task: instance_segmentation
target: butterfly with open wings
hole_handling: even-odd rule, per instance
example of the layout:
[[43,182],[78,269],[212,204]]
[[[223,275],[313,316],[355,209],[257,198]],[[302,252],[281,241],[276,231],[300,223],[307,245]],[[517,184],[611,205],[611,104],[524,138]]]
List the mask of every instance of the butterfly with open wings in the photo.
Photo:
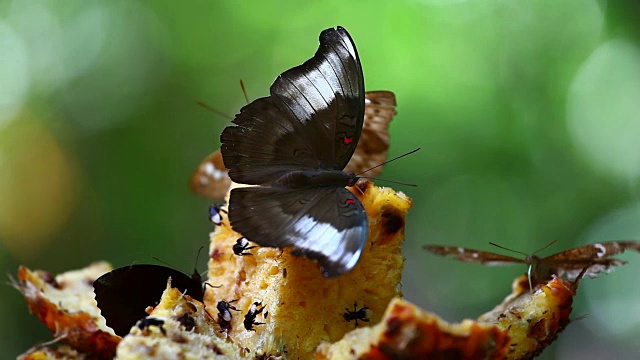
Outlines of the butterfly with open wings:
[[640,251],[640,241],[611,241],[581,246],[567,250],[542,258],[535,255],[530,255],[523,259],[489,252],[472,249],[451,246],[425,245],[424,249],[435,254],[445,256],[452,256],[459,260],[467,262],[476,262],[488,265],[501,265],[524,264],[529,265],[528,274],[531,286],[550,280],[553,275],[561,276],[565,275],[573,281],[584,268],[589,268],[585,271],[584,276],[596,277],[598,273],[611,271],[612,267],[626,264],[626,261],[610,258],[615,255],[622,253],[626,250]]

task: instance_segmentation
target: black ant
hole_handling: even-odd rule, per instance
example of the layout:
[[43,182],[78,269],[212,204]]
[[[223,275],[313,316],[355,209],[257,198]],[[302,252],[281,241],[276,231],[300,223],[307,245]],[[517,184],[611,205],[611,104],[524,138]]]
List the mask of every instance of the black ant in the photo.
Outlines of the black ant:
[[368,307],[363,307],[359,309],[357,309],[357,302],[355,302],[353,311],[352,311],[345,307],[346,311],[343,315],[343,318],[347,321],[351,321],[355,320],[355,326],[358,327],[358,320],[365,322],[369,322],[371,320],[367,318],[367,313]]

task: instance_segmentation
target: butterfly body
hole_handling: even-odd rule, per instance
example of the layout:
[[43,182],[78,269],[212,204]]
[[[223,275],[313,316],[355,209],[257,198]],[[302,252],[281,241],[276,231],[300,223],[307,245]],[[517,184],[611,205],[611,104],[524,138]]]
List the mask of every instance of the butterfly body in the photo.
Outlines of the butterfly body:
[[337,170],[323,170],[312,170],[292,171],[285,174],[276,180],[272,185],[274,187],[278,187],[288,189],[299,189],[325,187],[336,187],[353,186],[358,182],[358,177],[352,173],[347,173]]
[[293,254],[308,257],[320,263],[326,277],[336,276],[351,270],[358,261],[368,235],[368,220],[364,208],[356,196],[344,187],[355,185],[358,176],[343,171],[354,153],[362,131],[365,109],[364,81],[360,61],[353,41],[345,29],[340,27],[325,30],[321,33],[319,49],[313,57],[301,65],[285,71],[272,84],[269,96],[258,99],[243,107],[233,120],[234,126],[226,127],[220,137],[223,162],[229,170],[228,175],[234,182],[260,186],[237,188],[231,190],[228,211],[229,220],[233,228],[249,240],[262,246],[277,247],[293,247]]

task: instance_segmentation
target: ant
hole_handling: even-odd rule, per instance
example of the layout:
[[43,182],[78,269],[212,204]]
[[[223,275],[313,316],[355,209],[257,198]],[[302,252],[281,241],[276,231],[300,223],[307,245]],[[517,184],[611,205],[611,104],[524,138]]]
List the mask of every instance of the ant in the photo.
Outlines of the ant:
[[363,307],[359,309],[357,309],[357,302],[354,302],[354,308],[352,312],[350,309],[346,308],[346,312],[342,315],[345,320],[347,321],[351,321],[355,320],[355,326],[358,327],[358,320],[365,322],[369,322],[371,320],[367,318],[367,313],[368,307]]

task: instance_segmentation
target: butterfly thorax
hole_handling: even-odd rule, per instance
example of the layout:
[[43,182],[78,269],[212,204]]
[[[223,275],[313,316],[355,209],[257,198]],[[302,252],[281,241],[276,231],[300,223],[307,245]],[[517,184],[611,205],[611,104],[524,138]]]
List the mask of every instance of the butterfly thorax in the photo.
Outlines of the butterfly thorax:
[[551,279],[552,276],[555,272],[548,264],[543,261],[543,259],[536,255],[532,255],[527,258],[527,261],[530,265],[530,272],[533,284],[536,284],[540,282],[545,282]]
[[316,188],[321,187],[337,187],[352,186],[357,182],[358,178],[354,173],[346,173],[339,170],[329,170],[323,169],[321,170],[308,170],[292,171],[283,175],[272,184],[273,187],[278,187],[290,189]]

